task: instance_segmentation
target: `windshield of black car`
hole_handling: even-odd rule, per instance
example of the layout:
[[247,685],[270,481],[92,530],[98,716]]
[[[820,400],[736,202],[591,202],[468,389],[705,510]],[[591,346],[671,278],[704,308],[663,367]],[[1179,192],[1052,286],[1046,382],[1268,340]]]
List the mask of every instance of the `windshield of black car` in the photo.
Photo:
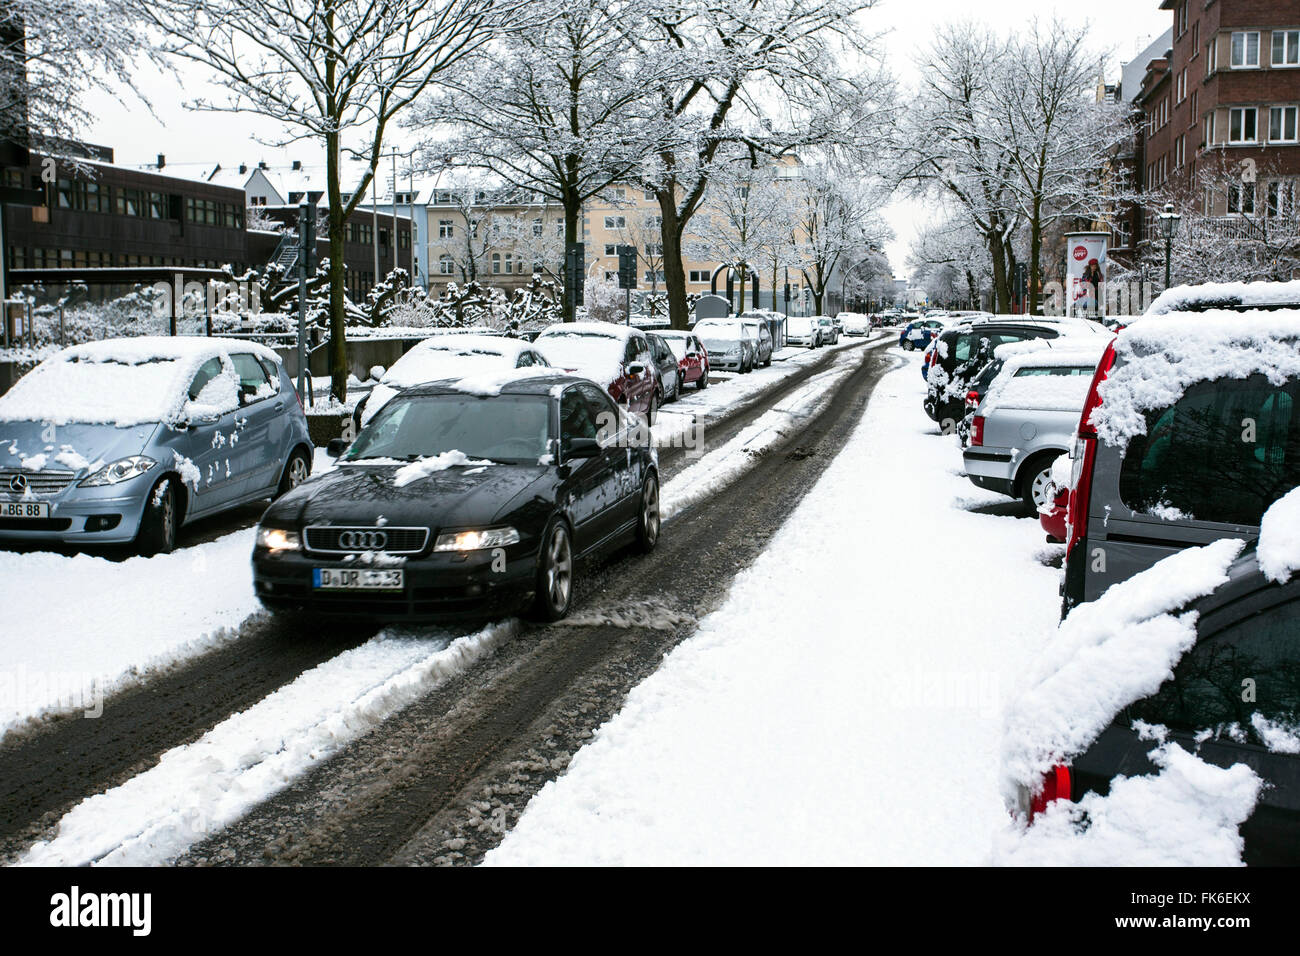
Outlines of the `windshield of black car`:
[[549,400],[543,395],[483,397],[459,394],[394,398],[361,431],[348,452],[345,461],[380,460],[409,461],[459,450],[471,459],[486,459],[511,463],[535,461],[549,452]]

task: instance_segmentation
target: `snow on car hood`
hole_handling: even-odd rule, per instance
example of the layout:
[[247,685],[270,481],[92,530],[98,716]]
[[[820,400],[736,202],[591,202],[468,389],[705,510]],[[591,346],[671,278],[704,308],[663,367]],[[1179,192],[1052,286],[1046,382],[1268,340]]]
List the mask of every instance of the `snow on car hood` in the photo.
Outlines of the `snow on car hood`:
[[84,425],[80,424],[53,426],[46,422],[0,422],[0,468],[22,468],[29,471],[70,471],[79,475],[92,472],[105,464],[141,453],[159,426],[151,424],[122,428],[111,425]]

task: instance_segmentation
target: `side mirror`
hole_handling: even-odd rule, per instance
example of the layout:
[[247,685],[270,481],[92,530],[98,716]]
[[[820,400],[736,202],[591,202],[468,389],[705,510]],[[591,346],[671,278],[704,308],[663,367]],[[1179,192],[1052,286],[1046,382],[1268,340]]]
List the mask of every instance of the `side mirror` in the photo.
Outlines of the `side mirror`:
[[351,443],[342,438],[336,438],[329,441],[326,448],[326,453],[329,457],[337,459],[346,451]]
[[642,374],[646,371],[646,366],[643,364],[638,362],[632,364],[627,367],[627,371],[629,375],[638,376]]
[[589,438],[572,438],[565,447],[563,456],[565,460],[584,459],[597,457],[603,452],[598,440]]

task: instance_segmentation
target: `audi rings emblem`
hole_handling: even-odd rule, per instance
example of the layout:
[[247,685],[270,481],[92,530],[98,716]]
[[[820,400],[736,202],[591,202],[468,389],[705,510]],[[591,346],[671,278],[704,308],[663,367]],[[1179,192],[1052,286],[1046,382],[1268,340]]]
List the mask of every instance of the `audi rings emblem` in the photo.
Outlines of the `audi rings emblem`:
[[383,550],[388,542],[386,531],[345,531],[340,533],[338,540],[340,547],[345,550],[368,551]]
[[11,490],[17,493],[21,493],[25,492],[28,486],[28,482],[24,475],[16,474],[10,480],[9,485]]

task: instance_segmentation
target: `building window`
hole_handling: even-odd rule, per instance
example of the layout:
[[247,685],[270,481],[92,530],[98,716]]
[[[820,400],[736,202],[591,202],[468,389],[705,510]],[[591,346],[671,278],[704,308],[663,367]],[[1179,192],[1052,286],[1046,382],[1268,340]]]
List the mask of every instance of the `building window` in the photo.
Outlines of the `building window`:
[[1217,68],[1217,38],[1212,38],[1207,45],[1206,52],[1206,75],[1208,76],[1214,73]]
[[454,262],[452,256],[448,254],[442,254],[439,258],[439,273],[442,275],[452,275],[454,272]]
[[543,219],[534,219],[532,227],[533,236],[540,238],[543,234]]
[[1186,33],[1188,24],[1187,7],[1187,2],[1184,2],[1179,5],[1177,13],[1177,36],[1181,36]]
[[1269,183],[1267,187],[1267,217],[1272,218],[1292,218],[1295,213],[1295,181],[1275,181]]
[[644,281],[650,284],[665,283],[664,270],[647,270],[645,273]]
[[500,274],[501,270],[501,255],[498,253],[493,253],[491,259],[492,274]]
[[78,211],[111,212],[109,189],[95,182],[58,178],[56,190],[56,201],[58,208]]
[[1233,69],[1258,68],[1260,64],[1259,58],[1260,34],[1256,31],[1233,32],[1231,39],[1231,65]]
[[1190,92],[1190,103],[1189,108],[1190,116],[1190,120],[1193,125],[1197,122],[1198,116],[1198,93],[1195,89]]
[[1228,140],[1230,144],[1251,144],[1257,142],[1257,109],[1253,107],[1240,107],[1229,110],[1229,136]]
[[607,257],[613,257],[617,255],[617,244],[604,244],[604,255]]
[[711,272],[705,270],[689,270],[689,282],[694,283],[705,283],[710,281]]
[[1179,75],[1176,84],[1176,100],[1179,104],[1186,98],[1187,92],[1187,70],[1184,68]]
[[453,221],[449,220],[439,220],[438,227],[438,237],[443,239],[452,238],[454,234],[454,228]]
[[663,247],[661,243],[656,244],[648,243],[644,245],[644,252],[647,257],[659,256],[663,256]]
[[1255,183],[1233,183],[1228,185],[1227,194],[1227,212],[1232,215],[1253,215],[1255,210]]
[[645,201],[650,202],[657,202],[657,196],[653,190],[644,190],[643,194]]
[[1270,107],[1269,136],[1269,143],[1297,143],[1297,114],[1298,108],[1294,106]]
[[1276,67],[1292,67],[1300,65],[1300,30],[1281,30],[1272,32],[1272,45],[1271,66]]
[[626,228],[626,218],[623,216],[606,216],[604,219],[604,229],[611,230],[622,229]]

